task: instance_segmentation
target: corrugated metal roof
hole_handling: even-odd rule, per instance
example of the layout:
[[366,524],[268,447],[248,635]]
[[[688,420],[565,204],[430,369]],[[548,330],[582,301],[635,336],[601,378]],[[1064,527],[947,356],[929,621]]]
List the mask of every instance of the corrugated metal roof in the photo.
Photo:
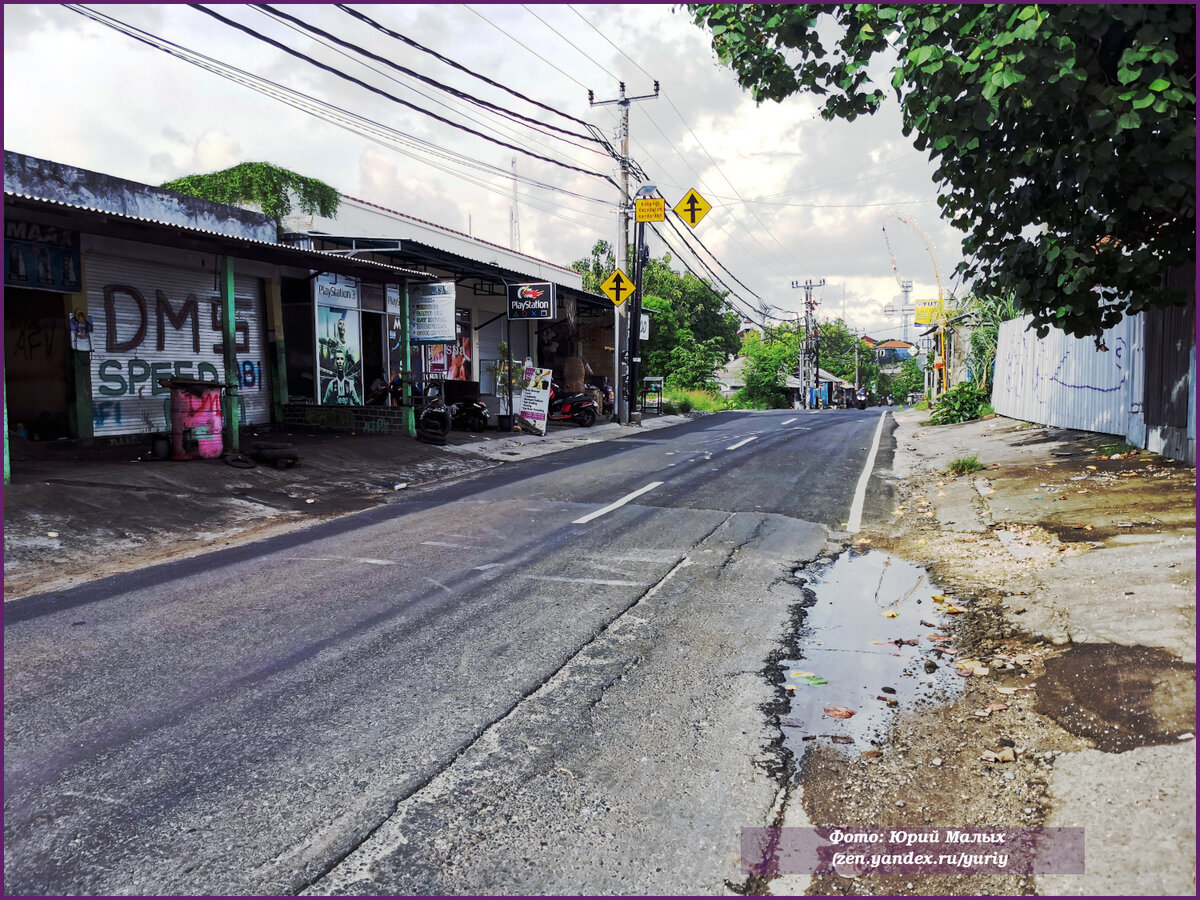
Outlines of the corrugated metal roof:
[[269,249],[273,253],[293,256],[300,267],[311,268],[302,261],[316,262],[333,261],[346,265],[374,269],[391,274],[423,278],[434,278],[430,273],[363,259],[347,259],[343,256],[322,251],[303,249],[274,242],[261,241],[196,227],[116,212],[106,209],[36,196],[5,189],[5,198],[30,202],[35,204],[70,209],[104,216],[112,219],[153,225],[181,233],[200,235],[247,248]]

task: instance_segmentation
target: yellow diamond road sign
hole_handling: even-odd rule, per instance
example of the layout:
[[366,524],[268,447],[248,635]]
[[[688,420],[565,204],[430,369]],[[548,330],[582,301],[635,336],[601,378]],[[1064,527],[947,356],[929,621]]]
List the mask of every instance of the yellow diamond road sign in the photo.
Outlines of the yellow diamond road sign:
[[694,228],[712,208],[706,200],[692,188],[673,210],[690,226]]
[[627,300],[634,292],[634,283],[618,268],[601,284],[601,289],[615,305],[619,306]]
[[637,222],[660,222],[665,221],[665,200],[661,198],[635,199],[635,218]]

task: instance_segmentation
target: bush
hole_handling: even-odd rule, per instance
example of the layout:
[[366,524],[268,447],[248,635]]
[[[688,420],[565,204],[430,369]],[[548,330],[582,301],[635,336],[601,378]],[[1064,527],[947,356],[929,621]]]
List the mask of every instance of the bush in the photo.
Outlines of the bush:
[[953,460],[948,466],[947,470],[950,474],[957,475],[967,474],[978,471],[984,468],[984,464],[980,463],[976,455],[960,458]]
[[687,413],[693,410],[704,412],[718,412],[729,408],[728,402],[716,393],[702,390],[684,390],[668,386],[663,400],[670,400],[683,413]]
[[664,399],[661,408],[663,415],[676,415],[679,411],[675,403],[668,399]]
[[948,390],[938,398],[933,414],[929,421],[932,425],[952,424],[964,422],[979,418],[990,398],[990,392],[981,389],[973,382],[964,382]]

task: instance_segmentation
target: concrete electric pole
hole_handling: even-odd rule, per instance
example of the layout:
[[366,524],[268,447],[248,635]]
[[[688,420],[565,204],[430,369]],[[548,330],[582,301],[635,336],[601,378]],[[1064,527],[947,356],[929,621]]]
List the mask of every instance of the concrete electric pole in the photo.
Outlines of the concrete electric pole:
[[[588,91],[589,105],[595,107],[615,104],[621,108],[620,149],[621,195],[619,209],[619,223],[617,239],[617,268],[628,266],[628,236],[631,208],[629,189],[630,162],[629,149],[629,108],[631,102],[657,98],[659,94],[659,83],[654,81],[654,94],[631,97],[626,96],[625,82],[619,82],[619,96],[615,100],[595,101],[593,91]],[[626,305],[616,306],[614,321],[615,340],[614,357],[617,415],[621,424],[628,424],[630,405],[633,395],[634,386],[630,386],[628,394],[620,388],[625,383],[629,365],[628,358],[630,320]]]
[[[805,289],[805,349],[802,355],[802,360],[806,365],[808,359],[812,358],[812,382],[814,391],[811,402],[806,402],[806,408],[820,408],[819,334],[817,328],[815,313],[816,302],[812,298],[813,287],[822,287],[826,284],[824,279],[814,283],[810,278],[802,284],[797,281],[792,281],[792,289]],[[808,384],[807,378],[802,373],[801,380],[802,385]]]

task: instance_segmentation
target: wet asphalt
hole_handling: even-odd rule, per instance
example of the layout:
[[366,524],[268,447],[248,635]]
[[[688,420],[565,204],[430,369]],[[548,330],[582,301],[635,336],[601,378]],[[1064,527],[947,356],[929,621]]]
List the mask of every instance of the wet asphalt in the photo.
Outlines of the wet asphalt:
[[[720,416],[520,463],[412,493],[397,502],[295,533],[12,602],[5,609],[5,887],[9,894],[476,893],[714,893],[738,878],[738,829],[766,824],[779,789],[779,737],[765,710],[779,699],[764,671],[803,595],[787,573],[815,557],[844,525],[880,411],[815,416],[781,411]],[[863,521],[890,511],[888,426]],[[577,520],[655,482],[659,484],[612,512],[580,525]]]

